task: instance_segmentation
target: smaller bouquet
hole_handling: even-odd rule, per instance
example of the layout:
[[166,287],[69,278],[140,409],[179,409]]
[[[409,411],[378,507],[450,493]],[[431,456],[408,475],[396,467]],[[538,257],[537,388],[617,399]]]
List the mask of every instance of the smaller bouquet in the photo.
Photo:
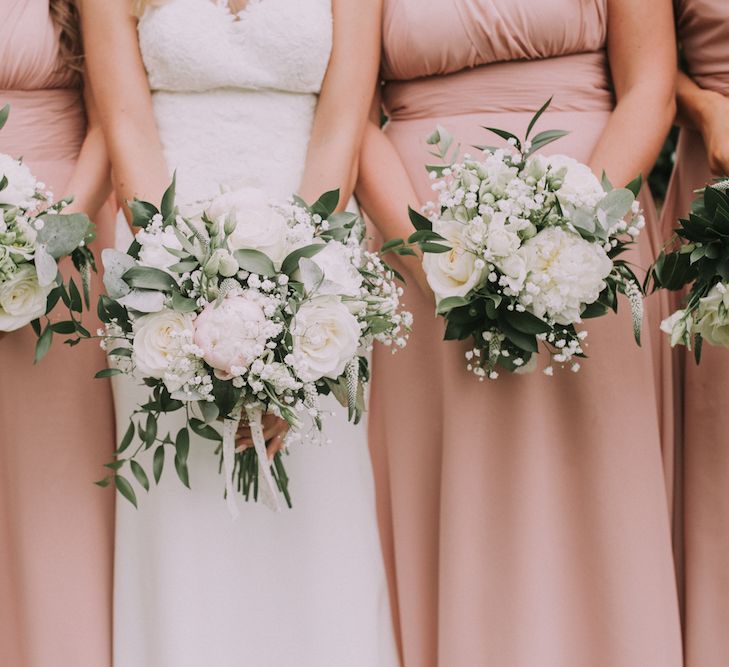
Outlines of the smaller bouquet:
[[[335,213],[339,192],[327,192],[310,208],[301,199],[275,207],[258,190],[246,189],[223,193],[194,215],[181,215],[174,207],[174,181],[159,208],[139,200],[130,203],[134,225],[141,228],[127,254],[105,249],[103,256],[107,293],[99,303],[103,343],[116,366],[98,373],[100,377],[124,372],[142,380],[151,390],[149,401],[138,408],[117,451],[124,455],[137,433],[142,441],[133,453],[108,465],[113,472],[101,484],[113,481],[124,496],[136,505],[135,491],[122,473],[127,465],[141,486],[149,490],[149,478],[135,457],[153,446],[153,476],[159,482],[168,448],[173,448],[175,467],[181,481],[189,486],[187,463],[191,431],[218,444],[230,512],[236,515],[235,491],[278,508],[281,494],[291,507],[287,476],[280,452],[269,462],[261,426],[263,414],[271,413],[286,420],[300,437],[307,424],[313,435],[323,427],[319,396],[333,394],[348,410],[349,418],[357,423],[364,408],[364,386],[369,376],[366,351],[375,340],[396,348],[404,346],[412,317],[400,309],[401,290],[379,256],[362,248],[363,222],[353,213]],[[179,433],[158,434],[159,415],[180,410],[186,415]],[[242,419],[249,423],[255,448],[235,450],[235,434]]]
[[[461,147],[453,146],[453,139],[442,126],[426,140],[445,164],[427,166],[439,203],[426,205],[425,216],[412,210],[409,216],[416,230],[406,241],[394,240],[384,245],[383,250],[412,254],[414,243],[424,252],[423,267],[437,300],[437,312],[446,318],[445,339],[473,339],[473,348],[466,353],[467,368],[480,378],[497,379],[499,368],[515,373],[534,369],[540,342],[547,349],[553,363],[579,371],[578,357],[584,357],[586,331],[576,330],[582,320],[601,316],[617,308],[617,293],[624,293],[630,301],[635,338],[640,341],[643,293],[640,284],[626,261],[619,259],[646,224],[636,201],[640,178],[625,188],[614,189],[604,176],[601,184],[588,167],[565,155],[540,156],[534,152],[568,133],[551,129],[528,139],[537,121],[549,104],[549,100],[531,120],[524,141],[507,131],[485,127],[507,141],[508,148],[475,147],[484,153],[479,160],[468,155],[456,162]],[[543,371],[552,376],[552,362]]]
[[[94,238],[93,225],[84,214],[63,215],[62,211],[72,201],[69,197],[54,204],[52,192],[47,192],[43,183],[38,182],[24,163],[4,154],[0,154],[0,332],[10,332],[31,324],[38,337],[35,353],[35,362],[40,361],[50,348],[54,333],[88,335],[77,316],[83,311],[82,295],[73,279],[65,284],[58,270],[57,260],[70,255],[82,279],[82,287],[87,308],[89,303],[90,272],[94,265],[94,259],[87,245]],[[52,323],[47,316],[60,300],[69,308],[70,320]],[[6,123],[9,113],[9,106],[0,110],[0,129]],[[39,320],[46,315],[45,327]],[[68,341],[74,345],[80,338]]]
[[678,292],[691,285],[684,308],[675,312],[661,324],[661,329],[670,336],[671,346],[682,345],[694,350],[696,362],[700,361],[703,340],[714,346],[729,347],[729,180],[723,180],[700,191],[700,196],[695,200],[688,218],[681,220],[672,240],[672,248],[660,254],[650,274],[654,289],[661,288]]

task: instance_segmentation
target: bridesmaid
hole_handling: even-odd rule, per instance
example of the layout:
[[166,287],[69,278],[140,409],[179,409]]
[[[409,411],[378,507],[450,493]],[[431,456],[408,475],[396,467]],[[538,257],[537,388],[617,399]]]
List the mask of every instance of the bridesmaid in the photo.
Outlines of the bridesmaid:
[[[680,666],[681,642],[662,447],[670,473],[671,440],[670,353],[657,328],[668,303],[650,300],[642,350],[633,343],[628,307],[589,326],[590,358],[579,373],[506,375],[482,384],[464,368],[465,345],[442,341],[443,327],[434,317],[433,300],[410,288],[407,305],[415,312],[416,330],[403,354],[375,352],[371,412],[371,446],[378,488],[381,530],[399,624],[404,667],[469,667],[475,665],[567,667]],[[538,128],[570,129],[571,134],[549,150],[574,156],[620,185],[650,170],[673,118],[675,50],[671,5],[668,0],[480,0],[446,3],[431,0],[384,0],[382,102],[390,120],[383,134],[377,128],[379,109],[375,108],[361,158],[358,197],[387,238],[408,234],[403,207],[434,198],[423,164],[429,159],[423,140],[440,122],[466,146],[496,141],[479,128],[484,124],[523,134],[534,111],[552,94],[555,101]],[[648,223],[632,259],[644,269],[654,260],[661,242],[654,209],[647,191],[642,200]],[[414,264],[408,273],[422,285],[422,275]]]
[[[51,665],[102,667],[110,662],[113,491],[96,488],[92,482],[102,476],[101,466],[113,457],[114,427],[110,390],[107,381],[93,380],[94,373],[105,366],[104,353],[92,343],[72,349],[58,341],[39,366],[32,365],[35,336],[28,328],[3,336],[0,349],[0,664],[10,667],[47,667]],[[72,210],[94,214],[98,232],[96,256],[113,224],[112,208],[104,203],[110,190],[106,152],[90,101],[90,91],[82,86],[79,28],[72,0],[4,0],[0,5],[0,105],[11,104],[10,120],[0,134],[0,151],[23,157],[36,176],[52,188],[57,196],[75,194]],[[87,327],[93,331],[98,325],[90,314],[85,316]],[[99,277],[94,276],[94,288],[98,293]]]
[[[686,667],[716,667],[729,664],[729,637],[726,630],[729,619],[729,491],[729,417],[724,403],[729,387],[729,350],[704,345],[700,366],[695,365],[691,354],[685,354],[684,414],[681,509],[677,540],[683,563],[680,585],[683,589]],[[676,0],[678,36],[683,48],[688,74],[679,73],[677,81],[678,119],[682,126],[676,156],[676,163],[663,214],[663,227],[667,234],[679,218],[687,215],[696,190],[712,182],[714,178],[729,175],[729,4],[724,0]]]

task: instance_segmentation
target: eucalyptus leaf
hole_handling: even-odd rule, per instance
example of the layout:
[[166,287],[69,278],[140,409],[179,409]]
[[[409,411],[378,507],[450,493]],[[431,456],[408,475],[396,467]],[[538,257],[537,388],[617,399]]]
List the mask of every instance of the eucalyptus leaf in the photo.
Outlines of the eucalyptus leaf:
[[187,297],[182,296],[179,292],[172,292],[172,309],[176,311],[185,313],[188,312],[195,312],[197,309],[197,305],[195,300]]
[[46,214],[40,217],[43,224],[36,234],[38,243],[43,244],[50,255],[56,259],[69,255],[83,242],[88,242],[94,238],[94,226],[85,214],[78,213],[69,215],[59,214]]
[[290,276],[299,268],[299,260],[303,258],[311,258],[323,250],[327,245],[323,243],[316,243],[299,248],[290,253],[284,260],[281,267],[281,272]]
[[177,284],[174,278],[168,273],[162,270],[156,268],[143,266],[133,266],[124,273],[122,278],[130,287],[135,288],[163,291],[170,291],[177,290]]
[[258,250],[248,249],[234,251],[234,256],[238,263],[241,269],[248,271],[252,273],[267,277],[273,277],[277,273],[274,265],[271,259],[266,255]]
[[188,428],[182,428],[178,433],[175,441],[176,455],[180,460],[182,462],[186,464],[190,447],[190,438]]
[[337,189],[331,191],[325,192],[310,208],[312,214],[319,214],[324,220],[334,213],[339,203],[340,195],[340,191]]
[[153,313],[161,311],[164,307],[166,296],[161,292],[150,290],[142,290],[134,289],[127,295],[118,299],[118,303],[123,306],[130,309],[145,313]]
[[127,254],[111,248],[102,249],[101,255],[104,271],[103,282],[109,296],[113,299],[117,299],[124,296],[130,292],[130,286],[124,281],[122,277],[128,270],[136,265],[136,261]]

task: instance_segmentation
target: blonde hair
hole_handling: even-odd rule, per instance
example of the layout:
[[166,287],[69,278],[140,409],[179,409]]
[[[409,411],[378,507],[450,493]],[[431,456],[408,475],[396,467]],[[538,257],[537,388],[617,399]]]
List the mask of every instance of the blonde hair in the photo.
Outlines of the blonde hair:
[[83,49],[79,16],[74,0],[49,0],[49,13],[52,20],[59,29],[60,33],[59,37],[60,43],[59,52],[63,65],[79,75],[83,70]]

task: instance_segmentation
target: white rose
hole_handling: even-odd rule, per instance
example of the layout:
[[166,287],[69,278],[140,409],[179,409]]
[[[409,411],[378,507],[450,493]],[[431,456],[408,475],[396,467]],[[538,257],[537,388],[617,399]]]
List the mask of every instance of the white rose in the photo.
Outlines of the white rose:
[[528,282],[536,288],[528,293],[533,299],[527,304],[530,310],[540,318],[544,317],[559,324],[568,325],[578,321],[584,306],[596,301],[605,286],[605,278],[610,274],[613,265],[601,245],[584,240],[579,235],[557,227],[548,227],[524,243],[520,252],[526,261]]
[[358,269],[354,266],[345,246],[337,241],[331,241],[326,244],[326,247],[311,258],[314,263],[319,267],[324,275],[324,281],[317,291],[318,294],[331,294],[354,297],[359,295],[363,279]]
[[520,246],[521,242],[518,234],[513,231],[506,228],[503,215],[495,215],[488,226],[485,242],[486,248],[491,258],[507,257],[516,252]]
[[0,191],[0,204],[6,204],[22,208],[31,208],[33,204],[33,198],[36,192],[37,182],[30,170],[25,164],[5,154],[0,153],[0,181],[4,175],[8,182],[6,187]]
[[190,313],[182,313],[167,309],[159,312],[145,315],[136,320],[134,324],[133,359],[139,376],[153,378],[164,379],[167,373],[178,365],[180,358],[185,356],[182,347],[192,342],[193,332],[194,315]]
[[711,290],[707,296],[701,299],[697,313],[696,319],[695,332],[701,335],[705,341],[716,346],[729,347],[729,290],[725,284],[719,282]]
[[8,332],[16,330],[26,325],[45,314],[48,295],[54,285],[43,286],[39,284],[35,268],[29,264],[22,264],[12,276],[5,281],[0,283],[0,331]]
[[504,258],[495,264],[503,274],[506,286],[515,296],[523,289],[527,274],[527,265],[523,254],[517,253]]
[[210,303],[198,317],[195,323],[195,342],[202,350],[204,360],[215,369],[217,376],[222,379],[231,379],[249,367],[254,360],[264,353],[270,330],[269,322],[260,303],[249,290],[240,295],[227,296],[220,304]]
[[322,296],[306,303],[296,312],[292,325],[294,367],[299,378],[306,383],[324,378],[337,379],[344,371],[347,363],[356,355],[362,331],[357,320],[336,296]]
[[235,228],[228,239],[231,250],[246,249],[258,250],[268,256],[278,270],[289,251],[287,238],[288,226],[285,218],[271,206],[266,196],[259,190],[250,187],[221,194],[212,201],[206,211],[207,216],[223,224],[229,215],[235,219]]
[[141,246],[139,253],[139,264],[145,266],[167,271],[169,267],[179,262],[179,258],[167,251],[167,248],[181,250],[182,246],[171,225],[160,231],[150,232],[142,229],[137,232],[136,237]]
[[465,296],[475,287],[479,284],[484,274],[484,269],[478,269],[476,265],[477,255],[467,250],[464,246],[463,232],[464,226],[456,221],[439,220],[434,226],[434,230],[444,237],[452,247],[450,251],[443,253],[425,253],[423,263],[429,285],[433,290],[438,300],[453,296]]
[[606,194],[599,180],[589,167],[568,156],[556,154],[548,157],[548,162],[551,168],[551,173],[562,172],[562,184],[557,193],[562,200],[578,207],[594,207]]

